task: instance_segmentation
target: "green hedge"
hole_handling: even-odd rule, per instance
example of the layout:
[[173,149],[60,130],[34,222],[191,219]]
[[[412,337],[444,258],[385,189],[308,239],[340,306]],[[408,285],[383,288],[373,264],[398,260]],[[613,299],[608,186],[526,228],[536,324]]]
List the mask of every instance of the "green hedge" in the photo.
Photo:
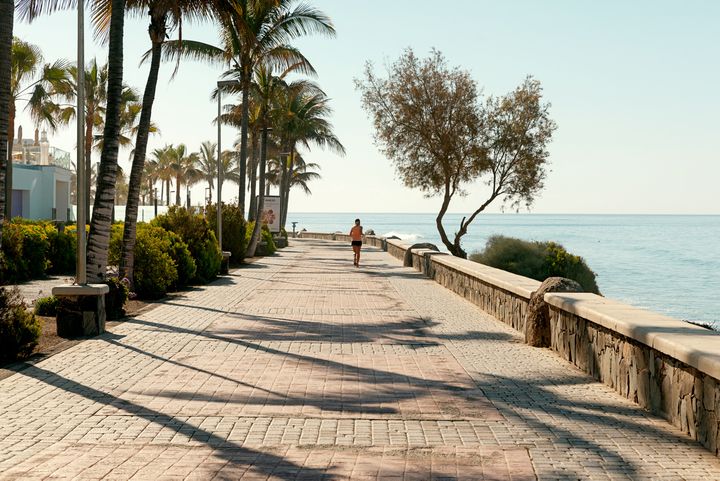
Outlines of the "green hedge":
[[[233,204],[229,205],[223,204],[222,217],[223,237],[222,235],[223,246],[223,250],[231,253],[230,261],[234,264],[239,264],[245,256],[247,245],[247,223],[239,207]],[[206,211],[206,218],[213,232],[217,232],[217,211],[215,203],[207,206]]]
[[134,285],[137,295],[142,298],[155,299],[163,297],[178,280],[178,273],[177,268],[170,254],[172,245],[168,232],[158,226],[138,225],[135,249],[134,278]]
[[16,286],[11,288],[0,288],[0,357],[11,360],[29,355],[37,344],[42,328],[40,321],[35,315],[27,311]]
[[21,282],[44,277],[48,274],[69,274],[74,272],[76,259],[76,240],[75,231],[66,229],[60,232],[54,223],[47,221],[30,221],[17,218],[3,224],[2,243],[2,262],[0,262],[0,284]]
[[203,284],[212,281],[219,272],[222,256],[216,237],[207,220],[201,215],[192,213],[183,207],[171,206],[167,214],[161,215],[154,219],[150,224],[175,233],[186,243],[196,265],[196,272],[191,281]]
[[572,279],[578,282],[587,292],[600,293],[596,281],[596,276],[582,257],[576,256],[567,252],[563,246],[554,242],[526,241],[519,239],[497,235],[489,238],[484,251],[471,255],[470,260],[527,277],[542,281],[549,277],[558,276]]

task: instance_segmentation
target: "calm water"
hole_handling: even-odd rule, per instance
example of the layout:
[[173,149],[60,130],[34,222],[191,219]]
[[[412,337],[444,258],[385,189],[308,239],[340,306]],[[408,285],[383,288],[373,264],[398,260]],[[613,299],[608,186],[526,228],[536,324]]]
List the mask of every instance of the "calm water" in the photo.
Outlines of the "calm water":
[[[681,319],[701,321],[720,326],[720,216],[607,215],[481,214],[471,226],[462,244],[467,252],[482,250],[488,237],[497,234],[532,240],[559,242],[572,253],[584,257],[597,276],[598,285],[605,296]],[[298,221],[297,228],[323,232],[348,231],[354,219],[359,216],[366,230],[373,229],[377,235],[387,236],[394,235],[411,242],[432,242],[442,248],[435,227],[434,214],[381,214],[291,213],[287,222]],[[446,231],[452,233],[462,217],[458,215],[446,215]]]

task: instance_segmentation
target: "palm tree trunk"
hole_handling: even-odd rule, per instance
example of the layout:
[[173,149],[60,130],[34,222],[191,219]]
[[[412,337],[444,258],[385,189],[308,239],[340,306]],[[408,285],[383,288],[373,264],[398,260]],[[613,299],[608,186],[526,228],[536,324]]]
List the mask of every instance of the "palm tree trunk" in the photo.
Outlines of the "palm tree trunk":
[[9,138],[8,133],[10,98],[11,57],[14,15],[14,0],[0,0],[0,23],[3,27],[0,31],[0,246],[2,237],[2,229],[5,216],[6,167],[11,156],[11,149],[8,143]]
[[165,182],[165,188],[166,206],[168,206],[169,208],[170,202],[170,189],[171,181],[169,177]]
[[179,206],[181,201],[181,188],[180,190],[181,184],[181,180],[180,176],[176,176],[176,188],[175,192],[176,192],[175,204]]
[[[150,129],[152,108],[155,96],[161,58],[162,42],[153,41],[152,46],[151,66],[143,97],[143,103],[139,123],[129,182],[122,246],[122,251],[119,269],[120,278],[127,278],[133,286],[134,279],[134,250],[136,242],[136,232],[138,209],[138,203],[140,187],[145,166],[145,160]],[[154,41],[153,34],[157,38],[161,31],[153,32],[156,22],[155,17],[151,15],[150,37]],[[149,187],[152,196],[153,182],[149,178]],[[163,22],[162,28],[163,42],[165,25]]]
[[287,217],[289,202],[289,198],[293,173],[294,173],[295,145],[293,144],[290,149],[290,157],[288,171],[283,179],[283,186],[281,187],[284,193],[284,197],[281,204],[281,222],[280,224],[281,228],[285,228]]
[[246,184],[248,131],[249,117],[249,107],[250,71],[247,75],[243,74],[242,89],[242,107],[241,130],[240,161],[238,206],[242,215],[245,216],[245,198]]
[[104,281],[106,273],[111,222],[111,212],[114,204],[116,175],[118,167],[118,157],[120,126],[120,106],[123,78],[123,44],[125,0],[112,0],[109,40],[108,63],[107,102],[103,142],[96,192],[87,248],[87,275],[89,283]]
[[282,226],[283,208],[285,203],[285,199],[286,193],[284,187],[287,178],[288,170],[288,163],[290,155],[283,157],[282,153],[279,159],[281,163],[280,168],[280,178],[278,182],[278,189],[280,205],[279,220]]
[[259,184],[259,195],[254,227],[246,255],[248,257],[254,257],[260,235],[261,226],[262,226],[261,217],[264,207],[264,203],[265,197],[264,193],[266,177],[265,173],[267,148],[267,129],[263,129],[262,134],[259,171],[260,171]]
[[253,135],[252,150],[252,158],[251,165],[252,167],[250,183],[250,206],[248,214],[248,219],[251,221],[255,219],[255,214],[257,206],[257,201],[256,197],[257,193],[257,184],[258,152],[258,142],[257,135]]
[[12,214],[12,186],[13,182],[12,155],[14,140],[16,109],[14,101],[10,98],[8,105],[9,106],[8,110],[7,145],[7,152],[5,157],[7,161],[5,165],[5,185],[4,194],[5,204],[4,209],[6,218],[11,220]]
[[84,140],[85,142],[84,148],[85,152],[85,193],[85,219],[90,219],[91,191],[92,163],[91,159],[92,151],[94,119],[90,113],[93,109],[87,104],[88,113],[85,120],[85,127],[86,127]]

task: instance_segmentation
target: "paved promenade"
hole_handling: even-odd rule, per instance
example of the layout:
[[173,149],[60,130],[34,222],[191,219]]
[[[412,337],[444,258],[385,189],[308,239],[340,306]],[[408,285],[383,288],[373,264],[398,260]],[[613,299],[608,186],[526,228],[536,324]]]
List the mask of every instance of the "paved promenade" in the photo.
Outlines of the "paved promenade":
[[350,247],[330,242],[295,239],[290,247],[204,287],[196,289],[112,328],[106,335],[88,340],[0,381],[0,479],[297,480],[423,480],[720,479],[720,461],[664,421],[646,413],[546,350],[525,346],[516,332],[379,250],[365,248],[362,268],[353,268]]

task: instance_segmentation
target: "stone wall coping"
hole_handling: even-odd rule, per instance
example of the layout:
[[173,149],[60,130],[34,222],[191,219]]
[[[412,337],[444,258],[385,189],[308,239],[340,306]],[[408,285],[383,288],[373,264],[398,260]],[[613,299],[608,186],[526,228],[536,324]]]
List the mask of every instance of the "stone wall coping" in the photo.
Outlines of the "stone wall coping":
[[109,286],[106,284],[89,284],[85,285],[65,285],[53,287],[51,293],[55,296],[98,296],[106,294],[109,292]]
[[405,250],[409,249],[412,244],[405,242],[400,239],[386,239],[387,243],[399,248],[405,249]]
[[541,284],[539,281],[488,266],[468,260],[449,255],[434,257],[433,262],[452,268],[470,276],[475,277],[482,281],[490,284],[529,300],[533,291],[537,290]]
[[635,340],[688,365],[716,379],[720,379],[720,333],[700,326],[589,293],[547,293],[544,298],[548,304],[578,316]]
[[412,249],[413,254],[416,254],[422,257],[423,257],[427,254],[436,255],[441,255],[445,256],[449,255],[448,253],[434,250],[432,249]]

